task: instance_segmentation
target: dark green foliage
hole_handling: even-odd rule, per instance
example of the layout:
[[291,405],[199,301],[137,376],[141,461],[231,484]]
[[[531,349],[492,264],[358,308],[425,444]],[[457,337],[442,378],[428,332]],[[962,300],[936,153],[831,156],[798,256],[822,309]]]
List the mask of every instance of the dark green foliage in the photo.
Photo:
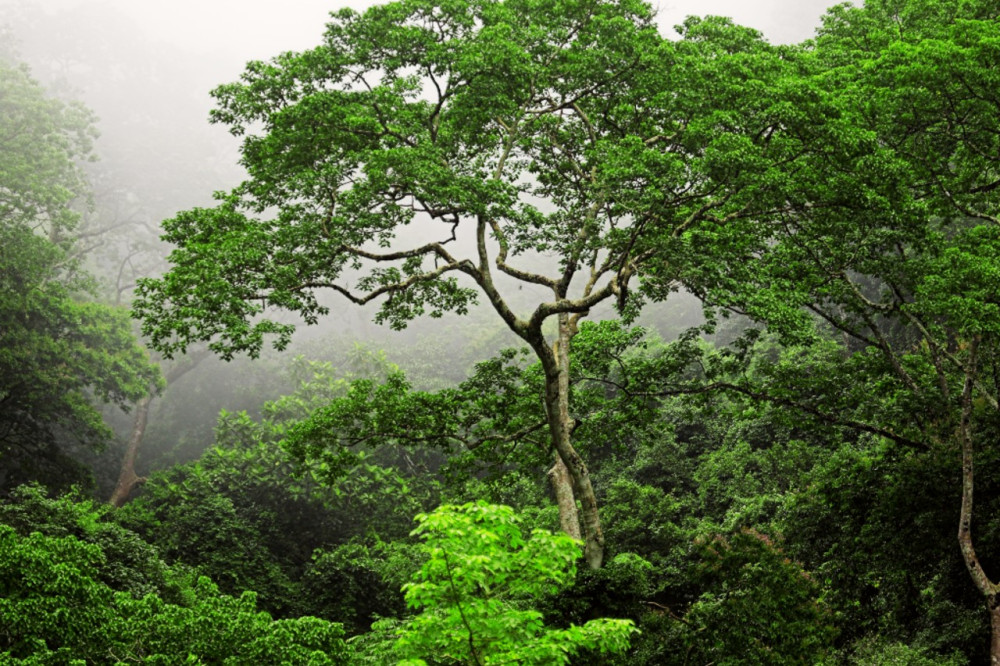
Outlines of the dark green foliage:
[[616,617],[630,620],[640,624],[660,590],[662,577],[652,564],[634,553],[621,553],[614,557],[598,570],[582,569],[577,571],[573,585],[555,597],[544,600],[543,609],[548,620],[557,625],[578,624],[601,617]]
[[855,650],[845,661],[853,666],[894,666],[902,663],[908,666],[964,666],[970,662],[957,652],[947,656],[942,656],[924,648],[909,646],[902,643],[891,643],[884,640],[867,640],[860,643]]
[[[168,561],[183,563],[210,577],[229,595],[254,590],[262,607],[281,617],[316,615],[345,623],[351,633],[366,630],[376,615],[394,614],[401,606],[400,588],[408,573],[393,573],[406,546],[389,542],[405,539],[411,528],[413,515],[432,502],[436,494],[434,479],[413,476],[413,459],[387,447],[367,447],[351,453],[356,463],[344,474],[322,464],[297,465],[280,444],[281,438],[317,405],[326,404],[349,392],[354,383],[327,363],[309,363],[297,360],[299,384],[295,392],[263,406],[263,419],[253,420],[246,414],[221,414],[216,431],[217,443],[196,462],[155,475],[145,486],[141,495],[120,511],[117,518],[155,545]],[[383,356],[362,354],[373,376],[387,369]],[[398,468],[411,466],[407,475]]]
[[[169,273],[143,283],[136,306],[156,344],[170,354],[203,339],[224,356],[260,352],[268,335],[286,345],[293,328],[264,310],[291,310],[311,324],[330,312],[321,289],[380,306],[377,317],[398,329],[420,314],[464,313],[478,295],[532,349],[507,349],[463,372],[473,357],[435,341],[406,375],[379,354],[357,353],[352,367],[293,361],[293,393],[256,411],[221,414],[212,448],[197,461],[153,476],[139,499],[118,514],[25,487],[0,509],[0,651],[38,663],[143,659],[150,663],[329,663],[345,658],[339,621],[352,636],[356,663],[554,663],[613,664],[952,666],[986,661],[988,584],[978,594],[954,539],[962,480],[971,491],[971,452],[975,451],[975,558],[990,576],[1000,569],[1000,469],[998,454],[1000,371],[1000,15],[988,0],[876,0],[831,8],[815,42],[772,48],[754,32],[718,18],[687,19],[674,42],[657,35],[650,7],[642,2],[402,2],[336,13],[317,49],[250,64],[240,82],[218,88],[214,118],[242,137],[247,180],[208,208],[178,213],[164,228],[177,247]],[[96,446],[108,436],[89,398],[124,404],[153,380],[118,313],[74,300],[82,285],[72,254],[73,196],[85,193],[73,160],[89,155],[87,113],[47,101],[20,70],[0,70],[35,143],[54,139],[46,153],[1,156],[20,203],[0,209],[0,427],[0,485],[32,476],[59,487],[74,474],[55,472],[65,438]],[[601,569],[577,571],[578,545],[544,531],[558,524],[544,475],[571,433],[576,493],[586,478],[605,530]],[[605,303],[633,321],[645,300],[662,300],[682,286],[708,303],[707,323],[668,342],[624,322],[580,320]],[[407,247],[407,225],[441,231],[435,242]],[[508,301],[499,274],[530,287]],[[527,273],[533,259],[552,259],[548,273]],[[424,513],[444,497],[469,503]],[[463,336],[475,347],[494,327]]]
[[309,617],[275,622],[268,614],[257,610],[255,594],[249,592],[238,598],[225,596],[205,577],[181,593],[181,604],[168,604],[152,593],[141,598],[113,590],[97,579],[107,559],[99,546],[70,537],[49,537],[37,532],[22,538],[11,528],[0,524],[0,654],[17,664],[103,663],[136,660],[151,664],[212,663],[222,664],[283,663],[326,665],[345,663],[346,651],[340,626]]
[[404,584],[419,566],[423,557],[413,546],[402,542],[376,544],[371,547],[356,543],[348,543],[327,551],[316,551],[313,561],[301,579],[301,606],[320,617],[333,618],[344,624],[348,634],[359,634],[370,630],[373,622],[380,617],[402,617],[405,613],[405,605],[401,591]]
[[[985,615],[980,648],[971,647],[969,608],[997,608],[993,470],[998,416],[1000,337],[996,324],[1000,268],[997,106],[1000,30],[995,5],[980,2],[874,1],[856,7],[844,5],[830,11],[819,37],[802,62],[806,76],[788,91],[802,121],[793,134],[804,150],[782,188],[787,205],[728,230],[734,235],[713,276],[709,263],[694,268],[690,282],[712,303],[751,315],[788,343],[828,349],[823,354],[788,354],[761,372],[757,391],[745,381],[738,389],[842,427],[878,437],[839,451],[840,465],[827,467],[816,489],[830,494],[810,506],[828,522],[812,521],[812,531],[828,549],[822,558],[839,595],[838,605],[856,604],[866,619],[845,626],[888,636],[951,653],[950,636],[966,643],[966,655],[985,661]],[[833,332],[841,354],[828,353],[833,343],[819,340]],[[833,501],[839,510],[826,513],[819,508],[822,501]],[[798,536],[791,542],[804,549],[806,541]],[[952,631],[940,632],[944,616]]]
[[684,641],[691,657],[703,663],[763,665],[794,664],[813,664],[828,648],[836,632],[831,611],[817,601],[822,587],[765,535],[749,529],[727,534],[707,535],[695,541],[697,557],[695,566],[688,572],[693,583],[703,591],[684,615]]
[[713,512],[697,494],[670,495],[657,488],[621,478],[608,490],[607,501],[608,537],[617,548],[626,548],[642,555],[620,554],[599,571],[579,573],[576,585],[562,596],[549,612],[563,620],[609,615],[634,618],[642,632],[629,656],[616,663],[633,664],[683,663],[686,658],[708,663],[810,664],[833,647],[838,631],[838,614],[824,599],[826,586],[766,535],[750,529],[722,530],[703,520]]
[[175,574],[162,561],[160,552],[134,532],[119,525],[111,507],[70,495],[53,499],[46,496],[41,487],[26,485],[15,489],[8,500],[0,502],[0,524],[10,526],[23,536],[36,532],[48,537],[72,537],[83,543],[95,546],[104,557],[93,563],[93,575],[96,581],[115,591],[127,592],[138,599],[150,593],[171,601],[176,601],[179,593],[178,582],[174,580]]
[[[689,634],[684,621],[693,623],[707,610],[736,618],[740,609],[716,605],[721,596],[737,594],[702,574],[700,550],[690,551],[685,545],[705,534],[700,517],[726,526],[720,533],[730,535],[747,529],[774,537],[784,556],[812,579],[810,592],[801,587],[799,598],[824,601],[814,638],[829,648],[829,663],[855,663],[851,646],[879,636],[890,655],[893,641],[912,646],[912,659],[945,660],[958,648],[972,659],[984,659],[986,619],[954,542],[954,499],[960,471],[953,451],[941,446],[922,453],[845,427],[821,427],[793,406],[757,401],[738,392],[672,400],[659,413],[673,425],[673,435],[648,448],[638,448],[633,464],[623,469],[625,477],[609,487],[609,532],[658,565],[659,593],[651,599],[662,606],[660,615],[648,615],[638,624],[644,631],[633,656],[660,664],[679,644],[708,649],[689,640],[708,637],[708,629]],[[979,505],[985,517],[978,530],[984,567],[996,567],[995,482],[993,454],[980,459]],[[785,363],[788,378],[794,368],[821,368],[826,352],[792,349],[768,360],[767,372]],[[788,593],[780,577],[757,582],[757,586],[780,585],[761,599]],[[687,468],[691,486],[678,485],[670,471]],[[870,399],[864,408],[872,415],[885,408],[880,400]],[[737,647],[724,641],[716,646],[718,660]],[[740,373],[751,386],[761,375],[750,367]],[[833,386],[830,378],[818,378],[813,387]],[[778,615],[781,626],[795,626],[795,620]],[[764,604],[758,610],[763,617],[777,610]],[[649,478],[651,485],[636,485],[630,478]],[[795,643],[781,643],[795,655]],[[835,633],[819,629],[821,625],[836,627]],[[786,582],[802,582],[788,572]],[[755,554],[761,563],[768,561],[763,552]],[[660,644],[648,640],[657,631]]]
[[[784,532],[790,552],[803,561],[826,583],[828,603],[842,616],[843,645],[869,635],[947,654],[962,645],[971,657],[986,647],[977,639],[989,629],[974,589],[969,584],[959,550],[952,540],[955,517],[952,507],[959,471],[956,459],[943,450],[918,455],[871,444],[866,450],[846,446],[812,472],[808,489],[790,502],[783,513]],[[984,561],[994,566],[997,559],[995,522],[991,521],[980,528]],[[994,513],[998,497],[994,482],[979,487],[984,510]],[[993,479],[994,461],[982,469],[985,479]]]
[[662,567],[668,567],[674,552],[688,543],[689,536],[682,527],[690,512],[690,504],[656,486],[639,484],[627,478],[616,478],[604,495],[607,506],[605,516],[609,525],[608,538],[617,552],[629,552],[640,553],[659,567],[659,576],[669,575]]
[[[146,495],[128,505],[121,513],[118,520],[156,546],[166,561],[193,567],[201,574],[209,577],[227,593],[236,595],[251,589],[259,594],[264,607],[277,614],[287,613],[288,605],[295,596],[290,579],[264,545],[258,524],[237,512],[232,499],[215,487],[204,471],[195,466],[173,470],[174,482],[156,480],[150,484]],[[251,506],[245,506],[244,512],[252,512]],[[267,520],[266,513],[258,519]]]

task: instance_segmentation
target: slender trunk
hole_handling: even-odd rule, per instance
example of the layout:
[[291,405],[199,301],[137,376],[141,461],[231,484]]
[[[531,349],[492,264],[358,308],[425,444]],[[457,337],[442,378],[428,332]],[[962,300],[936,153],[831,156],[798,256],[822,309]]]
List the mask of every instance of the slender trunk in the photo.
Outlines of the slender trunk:
[[[145,477],[139,477],[135,472],[135,465],[142,443],[148,420],[150,405],[157,392],[157,387],[151,384],[148,394],[137,403],[133,426],[120,469],[119,479],[109,501],[112,506],[119,508],[125,504],[135,487],[147,481]],[[204,348],[191,353],[179,362],[171,366],[164,374],[164,380],[168,385],[176,381],[208,356],[208,349]]]
[[976,587],[985,598],[990,613],[991,631],[990,664],[1000,666],[1000,587],[989,578],[977,557],[971,533],[971,526],[973,510],[974,475],[973,456],[974,451],[971,429],[972,403],[972,394],[976,369],[978,348],[980,341],[978,337],[970,343],[968,364],[965,371],[965,379],[961,402],[962,409],[959,427],[959,436],[962,454],[962,495],[958,535],[958,539],[964,562]]
[[991,666],[995,666],[1000,665],[1000,604],[998,604],[998,600],[995,596],[990,609],[991,623],[991,639],[990,660]]
[[579,518],[575,497],[572,487],[572,480],[566,466],[556,452],[554,465],[547,473],[554,492],[559,511],[560,525],[562,531],[577,540],[582,541]]
[[133,428],[127,446],[120,470],[120,474],[115,488],[108,503],[117,508],[122,507],[135,487],[145,482],[145,477],[139,477],[135,471],[135,465],[148,420],[149,409],[153,395],[151,391],[147,396],[143,397],[136,406]]
[[572,481],[572,490],[579,503],[580,530],[584,544],[584,557],[591,569],[600,569],[603,559],[604,540],[599,518],[597,502],[586,465],[570,442],[574,424],[569,414],[569,355],[570,325],[568,316],[562,313],[559,317],[559,335],[553,349],[555,360],[554,367],[545,367],[546,379],[546,408],[552,442]]

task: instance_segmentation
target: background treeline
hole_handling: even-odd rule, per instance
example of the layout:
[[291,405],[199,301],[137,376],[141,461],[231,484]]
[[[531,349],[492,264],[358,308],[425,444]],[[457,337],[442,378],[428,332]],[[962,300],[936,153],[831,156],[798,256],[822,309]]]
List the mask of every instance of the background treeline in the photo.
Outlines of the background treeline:
[[[650,277],[641,296],[667,301],[638,313],[637,293],[617,293],[620,320],[582,321],[568,346],[568,406],[574,447],[585,461],[603,526],[603,566],[576,566],[556,532],[566,528],[546,422],[546,368],[485,308],[413,325],[406,336],[391,337],[364,323],[373,310],[334,305],[342,329],[297,339],[289,351],[224,364],[198,344],[171,360],[147,351],[127,312],[137,281],[167,267],[155,222],[203,201],[170,199],[160,188],[204,194],[204,182],[236,182],[226,166],[190,158],[205,147],[167,144],[156,149],[162,178],[133,178],[123,157],[94,162],[94,117],[65,94],[73,75],[46,91],[11,49],[0,61],[0,655],[13,663],[418,663],[745,664],[972,664],[999,652],[987,637],[997,628],[1000,494],[997,455],[1000,329],[1000,18],[990,2],[881,0],[830,9],[815,40],[797,46],[773,47],[752,32],[719,19],[688,20],[674,54],[705,98],[662,102],[700,115],[678,124],[678,155],[689,150],[698,169],[685,175],[711,195],[733,189],[713,206],[729,213],[662,243],[676,273]],[[108,148],[126,154],[158,134],[140,118]],[[648,156],[607,176],[627,189],[658,167]]]

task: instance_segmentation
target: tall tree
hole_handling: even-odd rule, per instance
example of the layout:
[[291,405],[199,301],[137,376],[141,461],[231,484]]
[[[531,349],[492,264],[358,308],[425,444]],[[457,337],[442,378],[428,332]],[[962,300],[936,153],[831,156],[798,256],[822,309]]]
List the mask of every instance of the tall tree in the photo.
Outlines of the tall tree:
[[[767,204],[768,172],[783,156],[775,113],[768,108],[768,82],[788,64],[755,34],[721,20],[689,21],[679,44],[659,36],[650,6],[639,0],[604,1],[484,0],[404,0],[357,13],[347,9],[334,14],[319,48],[249,65],[240,82],[217,88],[213,119],[245,138],[241,154],[250,179],[219,198],[216,208],[187,210],[165,224],[165,238],[177,245],[168,275],[141,283],[134,307],[154,345],[169,355],[201,339],[227,358],[238,352],[258,353],[267,335],[286,345],[294,327],[265,316],[265,310],[290,310],[311,324],[330,311],[318,294],[329,289],[357,304],[380,303],[376,319],[399,329],[417,315],[465,311],[481,297],[534,352],[543,367],[546,419],[564,508],[578,511],[589,566],[601,566],[604,539],[588,468],[571,441],[575,423],[568,409],[569,355],[580,321],[602,303],[633,317],[646,298],[663,299],[675,288],[674,254],[690,250],[679,239],[698,224],[715,228]],[[525,293],[544,295],[522,306]]]
[[[805,119],[792,132],[800,137],[805,155],[788,181],[787,204],[779,214],[762,216],[734,232],[725,257],[715,265],[704,264],[692,270],[692,284],[704,279],[701,291],[711,302],[752,315],[789,339],[806,340],[824,326],[845,340],[841,389],[822,390],[824,382],[785,369],[775,375],[785,386],[771,388],[770,397],[795,402],[814,414],[880,434],[900,444],[926,449],[946,446],[961,456],[962,477],[958,526],[958,542],[969,573],[988,606],[992,624],[991,663],[1000,664],[1000,586],[978,559],[972,536],[974,449],[994,436],[1000,420],[1000,108],[1000,24],[995,3],[872,0],[863,7],[840,6],[830,11],[807,63],[814,74],[787,91]],[[879,401],[853,388],[859,385],[881,393]]]
[[93,133],[90,114],[84,108],[48,98],[24,67],[0,62],[0,247],[0,487],[40,477],[55,485],[78,480],[64,473],[75,467],[61,444],[99,446],[112,436],[94,405],[93,398],[124,405],[140,398],[159,377],[133,336],[127,312],[81,299],[91,283],[81,268],[74,236],[80,214],[77,206],[86,204],[88,189],[78,162],[90,158]]

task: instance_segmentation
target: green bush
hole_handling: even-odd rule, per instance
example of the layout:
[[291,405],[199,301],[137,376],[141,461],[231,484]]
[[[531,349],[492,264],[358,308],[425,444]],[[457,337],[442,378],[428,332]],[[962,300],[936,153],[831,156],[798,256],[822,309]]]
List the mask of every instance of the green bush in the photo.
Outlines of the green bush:
[[947,656],[938,655],[925,648],[910,646],[903,644],[874,639],[864,639],[857,644],[856,651],[845,661],[852,666],[965,666],[968,662],[966,658],[957,653]]
[[153,593],[171,602],[177,600],[177,585],[173,580],[177,575],[162,560],[159,551],[134,532],[116,523],[113,510],[108,506],[72,495],[50,498],[42,487],[34,484],[17,487],[7,500],[0,503],[0,524],[8,525],[23,536],[36,532],[53,537],[72,536],[85,543],[95,545],[104,556],[94,563],[93,579],[116,591],[128,592],[137,598]]
[[217,587],[205,576],[179,594],[185,605],[167,603],[152,593],[138,599],[128,592],[115,592],[97,578],[107,559],[97,545],[84,543],[72,536],[47,536],[37,532],[23,537],[9,526],[0,525],[0,644],[0,654],[8,663],[43,664],[139,662],[158,665],[210,663],[235,665],[248,663],[329,666],[346,663],[347,651],[341,626],[312,617],[274,621],[269,614],[258,610],[254,592],[235,597],[220,594]]
[[110,588],[96,580],[99,568],[105,563],[104,555],[96,545],[84,543],[73,537],[50,537],[37,533],[22,537],[9,526],[0,525],[0,628],[0,653],[7,657],[22,658],[45,655],[60,659],[71,656],[93,662],[102,659],[109,645],[106,628],[114,618],[111,603],[114,594]]
[[367,631],[379,616],[403,616],[406,606],[400,589],[419,564],[419,557],[410,545],[399,542],[369,546],[358,543],[348,543],[327,551],[317,550],[312,563],[302,579],[302,605],[321,617],[344,623],[349,634],[356,634]]
[[119,651],[115,656],[122,661],[141,660],[145,663],[165,666],[180,663],[194,655],[200,663],[229,664],[307,664],[314,666],[342,664],[347,657],[341,626],[311,617],[274,621],[268,613],[258,610],[255,593],[247,592],[238,597],[220,595],[217,587],[207,578],[201,577],[194,588],[195,603],[188,607],[166,604],[152,595],[138,600],[119,594],[115,600],[118,617],[110,630]]
[[703,537],[694,542],[698,558],[689,575],[703,591],[683,617],[688,654],[699,663],[714,663],[720,666],[789,666],[795,664],[812,665],[828,650],[836,634],[832,614],[820,603],[821,587],[800,565],[788,558],[770,537],[753,530],[743,530],[728,534],[716,534]]

